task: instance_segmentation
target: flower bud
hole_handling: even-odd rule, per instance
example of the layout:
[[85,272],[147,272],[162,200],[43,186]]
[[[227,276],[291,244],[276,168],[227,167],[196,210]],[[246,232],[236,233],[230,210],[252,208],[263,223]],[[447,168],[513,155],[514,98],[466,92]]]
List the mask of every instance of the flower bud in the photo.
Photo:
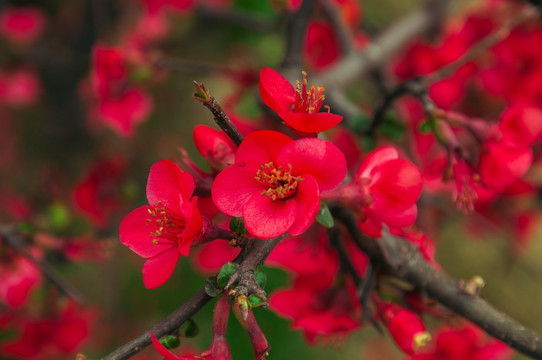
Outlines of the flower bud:
[[426,330],[424,324],[416,314],[395,304],[378,300],[377,305],[378,311],[380,316],[387,327],[390,334],[400,349],[407,354],[412,355],[420,348],[424,346],[431,340],[431,336]]

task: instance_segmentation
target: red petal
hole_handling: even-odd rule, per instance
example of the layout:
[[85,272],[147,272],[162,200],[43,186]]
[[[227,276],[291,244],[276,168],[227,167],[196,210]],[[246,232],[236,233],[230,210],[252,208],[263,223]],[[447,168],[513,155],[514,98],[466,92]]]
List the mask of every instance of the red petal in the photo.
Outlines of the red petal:
[[279,72],[267,67],[263,67],[260,73],[259,88],[260,94],[264,103],[276,112],[287,110],[291,108],[295,100],[295,89]]
[[497,191],[501,191],[523,176],[527,171],[532,163],[533,157],[532,151],[529,147],[521,148],[502,146],[499,144],[492,144],[488,146],[488,151],[481,156],[479,168],[482,182],[491,188]]
[[228,167],[218,174],[213,183],[212,188],[212,197],[213,201],[218,208],[227,215],[239,217],[243,215],[243,210],[246,204],[254,193],[264,191],[263,186],[254,179],[257,170],[260,166],[252,163],[244,166],[238,165],[233,165]]
[[202,218],[200,214],[199,210],[197,206],[198,197],[193,197],[190,203],[190,211],[185,213],[186,224],[184,229],[181,234],[179,240],[178,249],[181,255],[188,257],[192,243],[197,235],[199,235],[202,231]]
[[142,270],[144,284],[147,289],[155,288],[165,283],[171,276],[173,272],[180,255],[176,248],[169,249],[156,256],[149,258],[144,264]]
[[382,221],[388,225],[393,227],[400,228],[409,226],[413,225],[416,219],[417,215],[417,208],[416,204],[415,204],[405,210],[398,212],[394,212],[390,211],[378,214]]
[[173,242],[169,243],[162,239],[156,245],[152,242],[153,237],[149,236],[151,232],[155,231],[159,228],[153,223],[148,222],[147,219],[152,219],[148,212],[151,208],[150,206],[143,206],[134,210],[126,216],[124,218],[120,223],[119,234],[121,243],[128,247],[138,255],[145,258],[152,257],[176,245]]
[[362,162],[359,167],[355,177],[358,178],[370,178],[372,177],[371,173],[376,165],[378,166],[387,161],[398,158],[398,154],[397,150],[393,147],[389,146],[383,146],[371,152],[367,156]]
[[176,360],[181,359],[180,357],[176,356],[171,352],[162,344],[160,342],[151,331],[151,335],[152,343],[156,351],[167,360]]
[[309,228],[314,221],[318,213],[320,206],[320,200],[318,184],[314,178],[310,175],[306,174],[303,181],[299,182],[295,198],[297,206],[297,213],[294,222],[288,231],[288,233],[295,236],[301,234]]
[[261,195],[259,191],[254,193],[245,207],[243,214],[246,227],[250,234],[261,239],[266,239],[276,237],[287,232],[294,222],[296,217],[297,208],[296,201],[292,199],[286,201],[280,200],[273,200],[265,195]]
[[423,187],[423,181],[419,170],[415,165],[408,161],[403,159],[395,159],[386,162],[375,168],[372,173],[373,181],[369,191],[373,197],[372,207],[379,213],[385,213],[389,211],[400,211],[412,206],[416,202],[420,195]]
[[287,168],[290,164],[292,167],[292,174],[302,176],[306,174],[312,175],[318,184],[320,191],[330,190],[336,188],[343,180],[346,174],[346,161],[344,155],[336,146],[329,142],[315,138],[305,138],[295,141],[285,146],[278,159],[278,164]]
[[291,138],[279,132],[267,130],[263,130],[254,132],[248,135],[241,144],[236,154],[235,163],[241,165],[245,162],[253,162],[258,164],[258,167],[267,163],[276,161],[280,152],[285,145],[293,141]]
[[529,146],[539,138],[542,133],[542,111],[535,107],[523,107],[517,106],[507,109],[502,115],[502,119],[499,127],[502,132],[503,138],[503,142],[509,143],[512,146],[518,146],[522,147]]
[[325,131],[331,129],[342,121],[343,117],[339,115],[323,112],[312,114],[288,111],[285,111],[277,113],[288,126],[296,130],[308,133],[312,133]]
[[194,180],[190,174],[182,171],[177,164],[168,160],[161,160],[153,165],[150,171],[147,186],[147,198],[150,205],[154,205],[160,201],[174,212],[180,213],[183,202],[189,200],[193,193],[194,189]]

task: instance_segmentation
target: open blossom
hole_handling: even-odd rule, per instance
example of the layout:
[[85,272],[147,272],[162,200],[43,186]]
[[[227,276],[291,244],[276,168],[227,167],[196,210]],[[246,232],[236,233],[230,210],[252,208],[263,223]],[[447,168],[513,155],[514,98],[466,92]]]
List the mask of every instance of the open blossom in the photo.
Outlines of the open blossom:
[[17,7],[9,6],[5,6],[0,13],[0,35],[15,44],[31,44],[36,38],[40,36],[44,29],[45,25],[45,14],[40,8],[32,6]]
[[[30,294],[41,282],[41,273],[31,261],[25,258],[17,256],[14,256],[0,261],[0,302],[9,307],[16,309],[26,304]],[[6,250],[2,249],[1,238],[0,237],[0,250]]]
[[168,160],[162,160],[153,165],[150,172],[147,185],[147,198],[150,204],[136,209],[123,219],[120,225],[120,241],[137,254],[147,259],[142,269],[144,285],[148,288],[154,288],[161,285],[167,281],[171,275],[180,256],[187,256],[194,240],[202,231],[203,222],[197,206],[197,197],[192,197],[194,186],[194,181],[191,175],[182,171],[176,164]]
[[235,164],[228,167],[218,174],[212,186],[212,198],[217,207],[223,212],[231,216],[243,217],[248,231],[254,236],[264,239],[275,237],[288,232],[293,235],[300,235],[313,223],[320,207],[320,191],[333,189],[341,183],[346,173],[346,162],[343,154],[331,143],[315,138],[305,138],[295,141],[283,134],[273,131],[257,131],[246,137],[237,150],[235,158]]
[[328,112],[320,112],[325,97],[323,94],[324,88],[313,85],[309,88],[307,86],[306,73],[303,72],[303,79],[301,83],[297,81],[297,87],[296,89],[278,72],[270,68],[265,67],[261,70],[259,84],[260,94],[264,103],[276,112],[288,127],[303,133],[318,133],[329,129],[337,125],[342,120],[342,116],[330,113],[328,107]]
[[416,166],[408,160],[400,159],[397,150],[390,146],[384,146],[373,151],[362,161],[351,183],[326,196],[342,201],[357,211],[361,218],[359,226],[368,236],[380,237],[382,229],[382,223],[395,227],[405,227],[413,224],[417,215],[416,202],[422,191],[423,183],[420,172]]
[[92,58],[92,66],[90,78],[93,93],[97,103],[93,110],[96,116],[105,124],[121,135],[126,136],[132,135],[135,125],[145,120],[151,112],[153,105],[152,100],[143,89],[130,83],[126,51],[119,47],[109,47],[98,43],[93,49]]

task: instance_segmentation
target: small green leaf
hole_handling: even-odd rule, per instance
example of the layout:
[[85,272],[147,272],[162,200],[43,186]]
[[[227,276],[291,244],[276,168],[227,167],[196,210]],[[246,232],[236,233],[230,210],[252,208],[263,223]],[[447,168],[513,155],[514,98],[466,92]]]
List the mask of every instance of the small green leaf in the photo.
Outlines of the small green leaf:
[[49,217],[52,227],[59,230],[66,228],[69,224],[70,220],[70,214],[66,206],[62,204],[58,203],[53,203],[49,208]]
[[406,126],[398,120],[397,116],[392,112],[387,112],[384,116],[383,122],[380,127],[380,133],[386,137],[390,138],[394,140],[400,140],[403,136],[406,130]]
[[168,349],[172,349],[178,347],[180,344],[181,343],[179,338],[176,336],[170,335],[168,335],[163,337],[158,341]]
[[371,123],[371,118],[365,113],[361,113],[361,112],[351,117],[349,117],[347,125],[354,133],[359,134],[361,135],[366,133],[370,127]]
[[217,283],[219,288],[223,290],[230,278],[240,265],[232,262],[227,262],[221,269],[217,277]]
[[204,287],[206,294],[212,297],[214,297],[218,296],[221,292],[221,291],[218,287],[217,281],[217,277],[216,276],[212,276],[212,277],[207,278],[205,282]]
[[240,235],[244,234],[248,232],[245,226],[244,221],[242,217],[232,217],[229,224],[229,227],[231,231],[239,235]]
[[248,298],[249,304],[250,302],[250,307],[257,307],[261,306],[265,304],[264,300],[262,299],[258,296],[254,295],[250,295]]
[[329,228],[333,227],[334,223],[334,221],[329,209],[324,201],[321,201],[320,209],[317,215],[317,221],[324,226],[328,228]]
[[434,124],[434,123],[433,119],[430,118],[419,124],[419,131],[424,134],[427,134],[431,132],[433,128]]
[[257,282],[261,289],[263,289],[265,286],[267,282],[267,278],[266,274],[257,268],[254,271],[255,278]]
[[180,335],[186,338],[192,338],[197,336],[199,332],[199,328],[196,322],[191,319],[188,319],[179,330]]

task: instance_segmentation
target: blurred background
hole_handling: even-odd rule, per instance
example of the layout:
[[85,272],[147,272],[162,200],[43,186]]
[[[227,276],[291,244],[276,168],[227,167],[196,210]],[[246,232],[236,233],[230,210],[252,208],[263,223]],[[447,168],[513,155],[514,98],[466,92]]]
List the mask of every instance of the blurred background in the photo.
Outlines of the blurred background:
[[[208,171],[209,167],[193,145],[192,130],[197,123],[214,126],[210,112],[193,99],[194,81],[203,82],[244,132],[266,124],[257,88],[259,70],[264,66],[279,68],[287,46],[287,21],[296,2],[276,0],[79,0],[0,1],[0,228],[0,355],[1,359],[72,359],[77,351],[97,360],[166,316],[202,287],[206,276],[216,274],[224,257],[233,256],[227,248],[215,261],[201,249],[194,249],[192,257],[181,259],[171,279],[163,287],[145,290],[141,276],[143,260],[118,241],[118,223],[131,210],[146,203],[145,188],[150,165],[163,158],[186,162],[186,153],[196,165]],[[431,195],[431,214],[419,212],[435,220],[432,236],[436,244],[436,261],[454,277],[467,280],[478,274],[487,281],[481,294],[495,306],[527,326],[542,333],[542,234],[539,224],[540,196],[536,191],[510,205],[506,202],[492,204],[499,217],[476,212],[467,215],[456,209],[448,194]],[[269,359],[404,359],[387,335],[383,336],[369,325],[349,336],[325,338],[309,346],[300,330],[291,330],[291,322],[268,310],[256,309],[254,314],[272,346]],[[370,45],[381,32],[421,6],[424,1],[352,1],[338,1],[343,21],[351,23],[358,50]],[[382,99],[381,84],[400,78],[395,69],[410,54],[413,38],[375,73],[351,84],[345,92],[361,111],[345,123],[353,129],[363,125]],[[315,9],[313,37],[304,39],[302,66],[310,75],[322,73],[342,57],[322,9]],[[439,28],[420,35],[437,50],[442,38],[461,31],[468,16],[500,18],[504,1],[455,2]],[[481,90],[473,85],[457,109],[470,101],[477,102],[476,116],[496,117],[508,101],[498,94],[480,96]],[[201,330],[196,338],[182,339],[181,351],[198,352],[209,347],[212,306],[208,305],[193,318]],[[234,360],[253,358],[248,336],[232,317],[227,332]],[[379,135],[402,146],[408,142],[406,119],[398,109]],[[78,305],[48,280],[30,258],[45,264],[77,294]],[[266,292],[289,286],[291,275],[283,269],[268,267]],[[14,244],[4,238],[12,228],[23,234]],[[540,184],[540,173],[534,165],[527,177],[535,184]],[[159,359],[152,347],[139,354],[139,359]],[[22,336],[25,324],[38,322],[36,333]],[[371,139],[357,140],[363,152],[375,145]],[[428,327],[438,327],[439,323],[427,317]],[[531,49],[537,45],[525,43],[517,47]],[[478,58],[487,59],[493,54],[488,50]],[[69,319],[63,324],[54,318]],[[540,23],[529,26],[540,29]]]

